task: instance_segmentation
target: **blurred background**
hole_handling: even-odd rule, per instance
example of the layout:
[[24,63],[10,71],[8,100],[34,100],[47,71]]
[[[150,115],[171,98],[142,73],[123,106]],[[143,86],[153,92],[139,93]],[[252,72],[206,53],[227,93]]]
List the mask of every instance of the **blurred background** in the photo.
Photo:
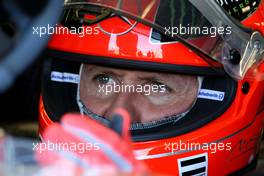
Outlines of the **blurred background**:
[[0,94],[0,106],[1,104],[0,113],[1,116],[0,121],[0,127],[4,129],[8,133],[12,134],[16,136],[25,136],[34,138],[38,137],[38,103],[40,95],[41,83],[42,59],[40,58],[27,68],[25,72],[17,78],[13,86],[6,91],[8,92]]

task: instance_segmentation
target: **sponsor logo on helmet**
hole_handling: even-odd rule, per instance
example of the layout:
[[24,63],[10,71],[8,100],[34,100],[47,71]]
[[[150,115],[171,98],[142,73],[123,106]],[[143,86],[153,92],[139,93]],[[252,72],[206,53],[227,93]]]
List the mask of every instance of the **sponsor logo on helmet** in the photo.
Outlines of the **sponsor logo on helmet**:
[[71,83],[78,84],[79,82],[79,75],[77,74],[63,72],[62,74],[62,72],[52,71],[51,74],[51,80],[53,81],[60,82]]
[[218,91],[206,89],[202,89],[199,91],[198,98],[213,100],[218,101],[223,101],[225,96],[225,92]]

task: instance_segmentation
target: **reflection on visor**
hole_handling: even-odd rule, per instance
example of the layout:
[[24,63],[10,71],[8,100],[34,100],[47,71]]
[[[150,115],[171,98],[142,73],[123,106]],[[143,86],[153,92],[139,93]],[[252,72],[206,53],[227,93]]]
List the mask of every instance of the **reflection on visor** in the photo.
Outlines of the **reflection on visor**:
[[[243,79],[244,77],[261,80],[264,79],[264,73],[261,73],[260,64],[263,60],[264,44],[264,40],[260,33],[256,31],[251,31],[242,27],[231,19],[216,1],[200,0],[168,0],[164,1],[156,0],[99,0],[66,0],[65,3],[66,7],[70,7],[78,5],[82,8],[90,8],[85,6],[89,4],[106,7],[112,9],[115,13],[135,19],[152,27],[159,32],[168,36],[174,40],[182,42],[184,44],[206,60],[210,59],[222,63],[227,73],[235,79]],[[248,71],[251,67],[253,71],[249,73]]]

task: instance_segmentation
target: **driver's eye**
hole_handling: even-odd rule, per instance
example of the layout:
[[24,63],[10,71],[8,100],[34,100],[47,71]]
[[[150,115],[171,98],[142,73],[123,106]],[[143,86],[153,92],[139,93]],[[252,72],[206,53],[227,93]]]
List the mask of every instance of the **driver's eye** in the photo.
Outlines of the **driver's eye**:
[[154,85],[158,87],[158,91],[161,93],[166,93],[164,92],[168,93],[172,91],[172,89],[168,86],[167,85],[162,83],[158,81],[152,81],[151,83],[152,87]]
[[106,85],[111,85],[115,83],[115,82],[114,78],[110,75],[106,74],[98,74],[100,75],[96,75],[94,78],[94,79],[98,84],[103,85],[101,84]]

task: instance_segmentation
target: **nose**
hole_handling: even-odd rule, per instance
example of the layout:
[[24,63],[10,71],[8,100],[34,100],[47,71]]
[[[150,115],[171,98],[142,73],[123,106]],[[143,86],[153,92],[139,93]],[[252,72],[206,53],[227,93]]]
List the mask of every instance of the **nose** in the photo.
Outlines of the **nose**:
[[140,122],[141,120],[140,115],[140,111],[139,113],[137,107],[136,109],[137,95],[134,93],[118,93],[114,99],[113,100],[109,108],[107,108],[103,114],[103,116],[110,119],[114,114],[116,110],[117,109],[121,108],[126,110],[129,114],[131,118],[131,122]]

